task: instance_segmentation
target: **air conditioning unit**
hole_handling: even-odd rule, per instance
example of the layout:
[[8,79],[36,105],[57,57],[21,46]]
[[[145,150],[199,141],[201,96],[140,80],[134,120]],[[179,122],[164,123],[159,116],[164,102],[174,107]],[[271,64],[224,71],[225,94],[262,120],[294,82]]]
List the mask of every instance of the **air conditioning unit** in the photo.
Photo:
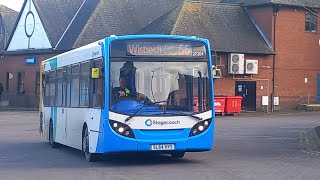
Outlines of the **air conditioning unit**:
[[244,54],[230,53],[228,56],[228,73],[231,74],[244,74]]
[[222,78],[222,74],[221,69],[215,69],[215,71],[213,77],[213,78],[217,78],[216,79]]
[[258,74],[258,60],[246,60],[245,73],[248,74]]

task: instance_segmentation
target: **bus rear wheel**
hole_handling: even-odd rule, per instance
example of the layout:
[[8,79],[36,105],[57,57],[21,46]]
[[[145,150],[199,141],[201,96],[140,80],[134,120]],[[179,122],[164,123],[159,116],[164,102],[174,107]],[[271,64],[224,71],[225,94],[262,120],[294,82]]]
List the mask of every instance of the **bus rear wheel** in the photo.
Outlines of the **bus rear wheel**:
[[93,162],[97,161],[98,157],[98,154],[92,153],[89,152],[89,136],[88,129],[86,126],[82,139],[82,150],[84,154],[87,161],[89,162]]
[[49,128],[49,142],[52,148],[57,148],[58,146],[58,145],[55,141],[54,143],[53,132],[53,125],[52,121],[50,121]]
[[185,152],[173,152],[175,153],[171,153],[171,157],[173,158],[180,159],[178,158],[183,158],[185,154]]

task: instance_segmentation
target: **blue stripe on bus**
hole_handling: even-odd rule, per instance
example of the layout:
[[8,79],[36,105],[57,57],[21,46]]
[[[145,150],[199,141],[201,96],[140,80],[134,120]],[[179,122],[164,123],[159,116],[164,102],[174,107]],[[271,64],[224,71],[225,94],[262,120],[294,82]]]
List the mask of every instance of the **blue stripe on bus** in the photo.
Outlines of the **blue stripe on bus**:
[[99,129],[98,141],[97,142],[96,153],[103,153],[105,148],[104,147],[104,134],[106,133],[104,133],[106,129],[104,126],[109,124],[106,124],[104,123],[106,118],[105,116],[107,113],[107,111],[103,110],[101,110],[100,122]]
[[[108,126],[109,110],[109,105],[108,107],[109,102],[108,98],[109,96],[109,92],[107,84],[109,83],[105,83],[105,99],[104,104],[103,106],[105,107],[104,110],[101,110],[100,123],[99,128],[99,132],[96,150],[96,153],[103,153],[105,148],[104,147],[104,137],[106,129],[105,125],[106,126]],[[104,59],[105,73],[104,71],[105,76],[103,77],[109,77],[109,60],[108,62],[109,56],[109,50],[108,52],[109,41],[107,42],[108,39],[104,39],[106,40],[101,44],[101,49],[102,55]],[[105,82],[108,82],[108,79],[105,79]]]
[[[209,78],[210,82],[211,94],[212,94],[211,97],[211,101],[212,117],[213,122],[215,120],[214,116],[215,117],[214,99],[214,78]],[[212,64],[212,58],[210,44],[209,40],[204,40],[204,41],[207,46],[207,50],[208,54],[207,52],[209,62],[207,63]],[[211,68],[209,71],[209,77],[213,77],[212,70]],[[214,122],[213,123],[214,125]]]
[[53,140],[56,141],[56,135],[57,121],[57,107],[51,107],[51,115],[50,117],[52,118],[53,128]]

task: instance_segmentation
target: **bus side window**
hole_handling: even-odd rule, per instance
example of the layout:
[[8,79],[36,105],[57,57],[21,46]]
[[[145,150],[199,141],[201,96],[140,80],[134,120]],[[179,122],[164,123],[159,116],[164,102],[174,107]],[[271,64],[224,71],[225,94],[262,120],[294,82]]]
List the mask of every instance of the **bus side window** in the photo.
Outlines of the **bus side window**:
[[49,88],[49,106],[55,106],[56,89],[56,70],[52,70],[50,73],[49,82],[50,87]]
[[49,72],[45,73],[43,79],[42,78],[43,82],[43,102],[45,107],[49,106],[49,99],[50,93],[49,89],[50,91],[49,86],[49,73],[47,73]]
[[62,107],[63,103],[63,93],[62,95],[63,91],[63,69],[59,69],[57,70],[56,81],[56,94],[55,99],[56,97],[56,103],[55,103],[57,107]]
[[67,74],[66,79],[67,77],[66,81],[67,79],[66,96],[66,107],[70,107],[71,105],[71,66],[68,66],[66,70],[68,72],[66,72]]
[[71,87],[70,85],[71,91],[71,107],[79,107],[79,103],[80,97],[79,93],[80,87],[80,64],[75,64],[77,65],[72,65],[71,70]]
[[93,107],[96,108],[102,108],[104,104],[104,70],[103,59],[101,58],[94,60],[93,64],[94,68],[99,68],[100,70],[100,74],[99,78],[95,79],[92,79],[93,83]]
[[80,107],[89,107],[89,96],[90,78],[90,62],[84,62],[86,63],[81,63],[80,72]]

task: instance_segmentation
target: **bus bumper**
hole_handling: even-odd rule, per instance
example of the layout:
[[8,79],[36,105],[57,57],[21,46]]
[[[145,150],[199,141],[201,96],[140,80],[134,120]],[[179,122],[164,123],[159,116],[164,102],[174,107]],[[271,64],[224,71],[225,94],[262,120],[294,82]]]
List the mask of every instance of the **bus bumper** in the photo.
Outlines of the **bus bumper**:
[[[97,149],[97,153],[106,153],[129,152],[158,152],[162,152],[167,153],[175,151],[194,152],[207,151],[211,150],[213,146],[213,134],[214,128],[212,124],[207,130],[200,134],[189,138],[189,133],[191,129],[173,130],[150,131],[146,131],[147,135],[144,131],[138,130],[133,130],[136,138],[128,138],[120,135],[116,133],[110,129],[109,133],[105,137],[105,142],[102,144],[98,144]],[[174,144],[174,150],[154,151],[151,149],[152,145],[158,145],[167,144]]]

